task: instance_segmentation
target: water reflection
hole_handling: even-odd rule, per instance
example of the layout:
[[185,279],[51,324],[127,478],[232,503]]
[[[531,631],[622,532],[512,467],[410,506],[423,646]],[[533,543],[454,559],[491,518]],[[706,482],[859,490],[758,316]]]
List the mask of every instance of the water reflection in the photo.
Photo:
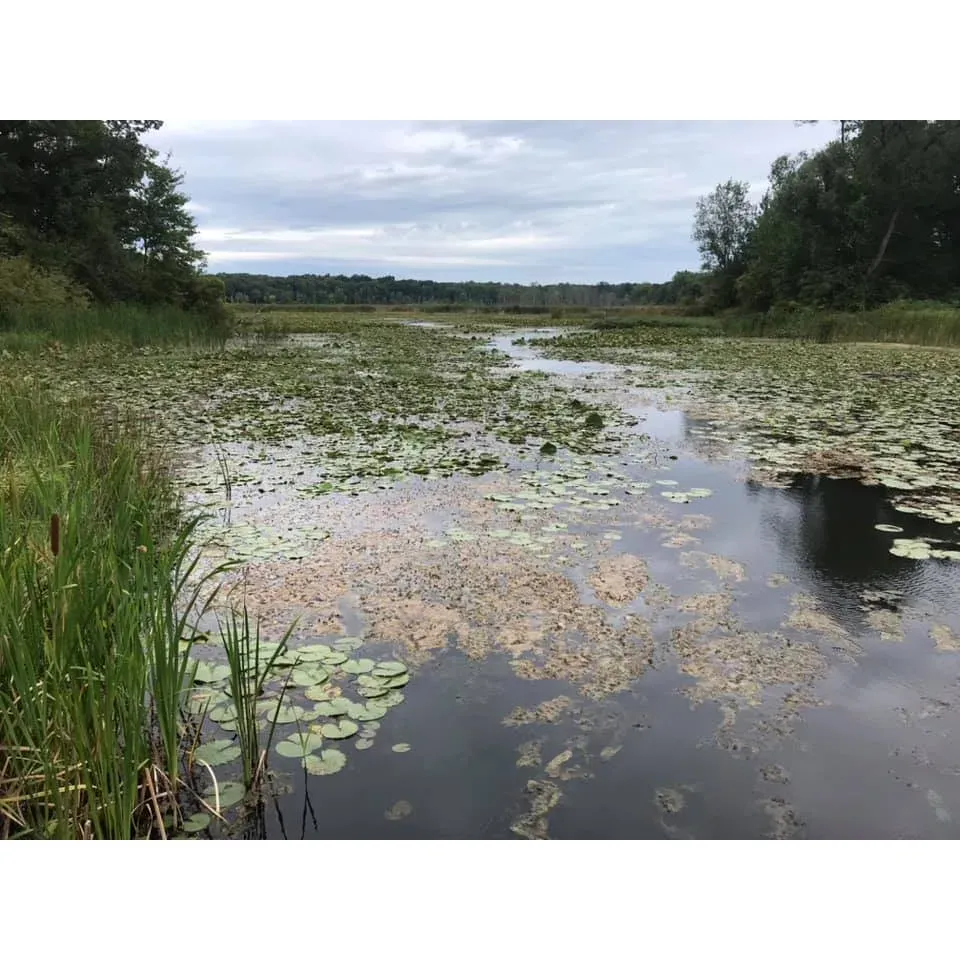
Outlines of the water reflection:
[[[912,561],[889,553],[894,537],[944,537],[941,525],[896,510],[886,498],[881,487],[866,486],[855,480],[801,475],[789,489],[771,489],[750,481],[746,482],[747,497],[759,503],[761,521],[770,532],[781,553],[800,570],[823,603],[846,618],[862,619],[862,596],[865,590],[882,591],[892,595],[901,594],[904,602],[921,601],[945,605],[956,596],[954,569],[948,564],[931,561]],[[903,533],[895,534],[876,529],[878,523],[903,527]],[[890,596],[889,605],[897,607],[896,596]]]

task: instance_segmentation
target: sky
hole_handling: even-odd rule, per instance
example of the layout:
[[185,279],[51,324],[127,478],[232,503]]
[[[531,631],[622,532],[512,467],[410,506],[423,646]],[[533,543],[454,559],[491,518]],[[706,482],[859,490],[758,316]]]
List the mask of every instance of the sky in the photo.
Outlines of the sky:
[[148,139],[186,175],[185,186],[211,272],[368,274],[452,281],[481,280],[527,283],[663,282],[681,269],[698,269],[700,258],[690,237],[695,201],[727,178],[749,181],[757,201],[763,193],[771,163],[778,155],[818,148],[834,135],[831,121],[799,127],[789,121],[626,122],[170,121]]

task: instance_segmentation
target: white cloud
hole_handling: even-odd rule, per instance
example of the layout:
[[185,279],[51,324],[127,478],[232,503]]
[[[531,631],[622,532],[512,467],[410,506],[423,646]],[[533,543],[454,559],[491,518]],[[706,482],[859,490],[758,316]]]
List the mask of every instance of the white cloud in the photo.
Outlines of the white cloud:
[[798,128],[791,122],[622,123],[588,122],[485,123],[257,122],[221,121],[207,124],[173,122],[150,137],[156,146],[172,150],[175,164],[184,170],[193,212],[201,227],[199,241],[215,268],[290,272],[394,272],[396,264],[425,268],[418,275],[550,282],[560,280],[664,280],[677,269],[696,268],[698,258],[689,236],[695,199],[730,177],[750,181],[755,198],[761,193],[771,163],[779,154],[817,146],[833,135],[830,124]]

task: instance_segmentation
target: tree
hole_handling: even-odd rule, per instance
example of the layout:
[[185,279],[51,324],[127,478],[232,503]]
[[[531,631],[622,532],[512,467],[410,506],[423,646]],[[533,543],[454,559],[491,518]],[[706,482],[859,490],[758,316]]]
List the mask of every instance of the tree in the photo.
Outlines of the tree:
[[735,286],[737,278],[743,273],[747,249],[756,221],[756,207],[748,200],[749,186],[746,182],[730,180],[717,186],[712,193],[699,199],[696,206],[693,237],[701,254],[703,267],[712,273],[708,304],[721,309],[732,305],[735,300]]
[[183,177],[158,160],[157,152],[140,140],[144,134],[161,126],[160,121],[86,120],[78,121],[0,121],[0,215],[9,226],[3,230],[7,256],[24,256],[37,266],[61,272],[103,302],[137,299],[149,302],[183,302],[188,299],[202,256],[191,244],[196,227],[186,208],[187,197],[179,190]]
[[742,262],[756,218],[756,207],[748,200],[749,186],[746,182],[730,180],[717,186],[713,192],[697,201],[693,237],[701,254],[704,269],[714,272],[727,272]]

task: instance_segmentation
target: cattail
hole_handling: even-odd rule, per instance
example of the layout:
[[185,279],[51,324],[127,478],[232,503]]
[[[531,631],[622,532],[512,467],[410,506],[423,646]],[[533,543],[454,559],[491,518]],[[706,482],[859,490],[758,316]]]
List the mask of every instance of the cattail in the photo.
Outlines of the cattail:
[[53,514],[51,518],[50,527],[50,539],[52,552],[54,557],[59,556],[60,544],[60,519],[58,514]]

